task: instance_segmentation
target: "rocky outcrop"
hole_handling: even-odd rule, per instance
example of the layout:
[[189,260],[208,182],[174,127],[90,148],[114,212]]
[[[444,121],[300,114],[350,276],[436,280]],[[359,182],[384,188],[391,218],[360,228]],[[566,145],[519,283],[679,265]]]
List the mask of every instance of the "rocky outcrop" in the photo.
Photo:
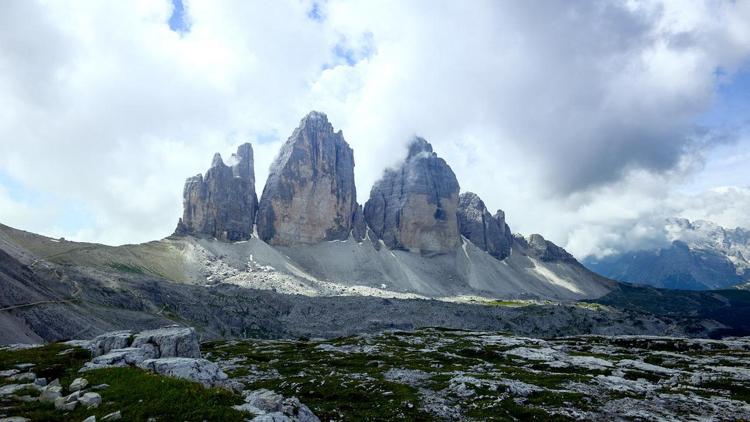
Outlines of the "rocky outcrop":
[[68,344],[86,348],[92,351],[92,360],[84,365],[83,371],[108,367],[116,367],[137,365],[147,359],[153,359],[179,357],[192,358],[200,358],[200,345],[194,328],[188,327],[171,326],[133,334],[129,331],[117,331],[103,334],[89,341],[78,341],[68,342]]
[[479,196],[471,192],[466,192],[459,195],[458,213],[458,220],[460,233],[479,248],[485,250],[491,255],[499,259],[509,257],[513,238],[509,227],[506,223],[504,212],[500,209],[493,217],[489,212]]
[[145,350],[146,354],[155,358],[178,357],[200,358],[200,347],[194,327],[168,327],[158,329],[141,332],[134,337],[131,347],[140,348]]
[[[324,113],[310,112],[301,122],[299,126],[286,142],[272,165],[259,205],[257,219],[257,228],[260,238],[273,245],[313,244],[325,240],[343,240],[348,238],[355,225],[354,217],[357,210],[353,152],[345,140],[341,131],[335,132]],[[360,226],[357,233],[362,231]]]
[[267,389],[261,389],[249,392],[245,397],[245,403],[233,406],[235,410],[252,413],[258,416],[251,420],[254,422],[320,422],[320,420],[307,406],[303,404],[295,397],[286,398],[280,394]]
[[383,176],[373,187],[364,209],[365,220],[376,236],[390,248],[425,253],[442,253],[454,249],[460,242],[457,216],[459,185],[455,175],[445,161],[437,156],[428,142],[421,138],[415,138],[410,144],[407,158],[399,168],[386,170]]
[[[178,378],[188,379],[209,386],[221,385],[228,377],[215,363],[201,358],[200,345],[194,328],[188,327],[171,326],[152,330],[148,330],[132,335],[128,330],[103,334],[90,341],[76,340],[67,344],[87,348],[95,352],[105,352],[94,356],[91,361],[85,363],[79,372],[84,372],[101,368],[135,366],[160,374]],[[111,344],[124,345],[125,347],[107,350],[102,344],[113,345]],[[73,384],[82,384],[81,379],[76,379]],[[120,340],[112,341],[112,339],[128,339],[124,342]],[[72,384],[71,390],[76,390]]]
[[183,217],[179,220],[175,234],[180,235],[207,235],[225,241],[239,241],[248,239],[252,236],[257,204],[252,147],[248,142],[238,147],[237,153],[232,155],[230,165],[225,165],[219,153],[215,154],[211,167],[206,173],[205,177],[199,174],[186,180],[183,194],[184,202]]
[[95,357],[107,354],[114,349],[121,349],[127,347],[132,340],[132,332],[128,330],[121,330],[102,334],[89,341],[70,343],[72,345],[78,345],[89,349],[94,357]]
[[169,357],[171,358],[148,359],[138,364],[140,368],[159,374],[175,378],[185,379],[200,383],[206,386],[213,386],[220,385],[229,377],[222,371],[221,371],[216,363],[203,359],[176,357]]
[[520,243],[523,247],[528,255],[546,262],[565,262],[579,265],[578,261],[564,249],[545,239],[539,234],[533,234],[525,238],[522,236],[518,235],[514,237],[514,240]]

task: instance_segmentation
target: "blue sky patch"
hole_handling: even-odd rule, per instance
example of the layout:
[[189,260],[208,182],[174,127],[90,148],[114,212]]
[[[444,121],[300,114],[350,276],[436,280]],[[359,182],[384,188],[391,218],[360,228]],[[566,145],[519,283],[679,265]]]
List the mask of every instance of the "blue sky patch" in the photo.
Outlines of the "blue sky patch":
[[322,22],[325,20],[325,16],[321,7],[321,3],[317,1],[313,1],[310,9],[307,14],[308,17],[314,21],[318,22]]
[[172,0],[173,8],[172,14],[169,18],[168,23],[171,30],[180,33],[186,33],[190,31],[190,26],[187,18],[187,14],[182,0]]

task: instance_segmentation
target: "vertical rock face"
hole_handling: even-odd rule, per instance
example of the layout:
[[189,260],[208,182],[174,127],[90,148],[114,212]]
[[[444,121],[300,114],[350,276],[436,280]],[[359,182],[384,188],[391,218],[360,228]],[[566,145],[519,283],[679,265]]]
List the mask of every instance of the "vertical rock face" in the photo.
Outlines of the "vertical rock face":
[[335,132],[324,113],[312,112],[307,115],[284,145],[271,167],[269,176],[260,201],[257,219],[257,228],[260,238],[273,245],[313,244],[324,240],[345,240],[352,231],[357,204],[353,170],[354,166],[353,151],[344,139],[341,131]]
[[215,154],[211,167],[204,176],[199,174],[186,180],[183,196],[184,200],[184,211],[174,234],[208,235],[224,241],[237,241],[249,239],[252,235],[257,205],[252,147],[248,142],[238,147],[237,152],[231,156],[231,166],[226,165],[219,154]]
[[383,176],[373,187],[364,209],[365,220],[376,236],[392,249],[403,249],[424,253],[442,253],[453,249],[460,244],[457,215],[459,185],[453,172],[446,162],[434,153],[430,144],[422,138],[415,138],[410,145],[407,158],[399,168],[386,170]]
[[499,209],[494,217],[488,211],[483,201],[475,193],[467,192],[459,195],[458,216],[459,227],[461,234],[477,246],[498,259],[503,259],[510,255],[510,251],[513,238],[509,227],[506,223],[504,213]]

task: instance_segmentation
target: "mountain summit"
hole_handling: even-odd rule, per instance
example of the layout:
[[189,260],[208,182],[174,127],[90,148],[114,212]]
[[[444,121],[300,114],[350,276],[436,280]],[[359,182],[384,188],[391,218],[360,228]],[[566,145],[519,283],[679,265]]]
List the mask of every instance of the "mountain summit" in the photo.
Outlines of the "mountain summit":
[[211,166],[204,177],[200,174],[187,179],[184,188],[184,209],[183,216],[178,223],[175,234],[205,235],[226,241],[248,240],[253,232],[257,203],[252,144],[246,143],[239,146],[236,153],[231,156],[232,166],[225,165],[219,153],[214,155]]
[[324,113],[313,111],[303,118],[298,127],[282,147],[272,166],[260,201],[257,219],[257,227],[260,238],[272,245],[312,244],[326,240],[343,240],[349,237],[355,224],[355,214],[357,210],[353,151],[345,140],[341,131],[335,132]]
[[398,168],[386,170],[382,177],[372,188],[369,199],[364,206],[364,218],[376,236],[392,249],[401,249],[424,253],[442,253],[453,249],[461,243],[457,218],[459,184],[454,173],[445,161],[434,153],[431,145],[424,138],[415,137],[408,147],[408,155]]

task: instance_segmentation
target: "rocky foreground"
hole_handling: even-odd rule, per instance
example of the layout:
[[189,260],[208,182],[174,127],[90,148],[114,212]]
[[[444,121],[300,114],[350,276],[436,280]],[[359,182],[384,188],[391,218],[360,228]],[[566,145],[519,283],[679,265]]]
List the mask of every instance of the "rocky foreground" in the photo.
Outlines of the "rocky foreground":
[[367,420],[746,420],[750,418],[750,338],[712,340],[635,336],[578,336],[543,340],[495,333],[431,329],[389,332],[332,339],[217,341],[199,345],[194,329],[173,327],[139,333],[113,332],[88,341],[76,341],[33,347],[11,347],[0,350],[0,421],[47,420],[235,420],[276,421]]

